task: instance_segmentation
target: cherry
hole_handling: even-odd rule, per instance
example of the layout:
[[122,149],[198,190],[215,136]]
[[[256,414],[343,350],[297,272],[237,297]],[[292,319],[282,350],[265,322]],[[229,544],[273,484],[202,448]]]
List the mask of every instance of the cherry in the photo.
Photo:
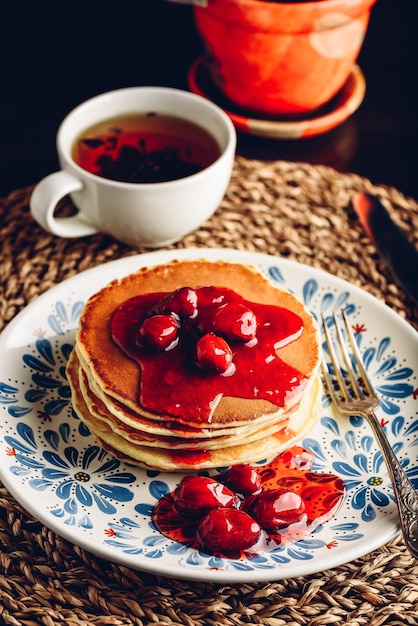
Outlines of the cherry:
[[260,476],[256,469],[249,465],[241,464],[232,467],[218,478],[221,481],[231,489],[236,492],[244,496],[254,495],[260,493],[262,489],[262,484]]
[[157,305],[160,313],[167,314],[172,313],[182,319],[188,319],[186,318],[194,319],[197,315],[198,311],[197,306],[198,299],[196,291],[189,287],[181,287],[164,297]]
[[171,315],[160,315],[162,314],[149,317],[144,320],[139,329],[137,337],[137,342],[140,346],[145,345],[151,348],[161,350],[168,350],[176,345],[177,341],[178,324],[175,318]]
[[217,334],[223,335],[229,340],[237,340],[247,342],[255,338],[257,326],[257,320],[253,311],[243,304],[236,302],[229,302],[219,307],[213,319],[213,331]]
[[300,521],[305,510],[304,502],[300,495],[285,488],[278,488],[272,490],[264,491],[257,495],[248,497],[244,502],[244,510],[257,520],[261,527],[265,529],[279,529]]
[[[215,478],[187,477],[177,489],[159,500],[153,510],[152,519],[155,525],[162,534],[176,541],[220,555],[224,554],[232,558],[244,557],[238,552],[247,550],[256,544],[255,549],[269,549],[270,542],[274,551],[279,544],[290,545],[309,536],[316,526],[330,520],[341,504],[345,491],[344,483],[336,475],[316,473],[309,469],[313,456],[302,448],[296,446],[283,453],[266,466],[257,466],[256,471],[262,479],[267,475],[269,482],[263,482],[262,493],[246,496],[232,492],[232,481],[242,472],[245,477],[248,466],[244,464],[235,466],[226,472],[219,474]],[[222,488],[219,483],[225,479],[224,491],[215,491]],[[244,491],[243,486],[238,486],[239,491]],[[257,541],[263,534],[263,541]],[[218,481],[217,488],[212,486]]]
[[196,344],[196,361],[199,367],[207,372],[220,373],[226,373],[232,365],[233,355],[231,348],[224,339],[212,333],[208,333],[199,338]]
[[226,486],[211,478],[200,476],[186,476],[174,491],[174,506],[178,513],[184,516],[192,518],[197,518],[203,516],[210,510],[217,507],[228,508],[238,506],[240,501],[237,495]]
[[212,551],[226,553],[240,550],[246,550],[255,544],[261,536],[261,529],[260,524],[242,510],[229,508],[214,508],[207,513],[200,521],[197,530],[197,538],[202,548],[206,548]]

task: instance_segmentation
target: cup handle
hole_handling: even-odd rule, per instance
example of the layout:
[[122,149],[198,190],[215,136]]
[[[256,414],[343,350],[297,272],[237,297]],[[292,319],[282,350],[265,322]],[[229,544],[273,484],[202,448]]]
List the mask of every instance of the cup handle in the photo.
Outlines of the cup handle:
[[98,229],[86,221],[81,213],[70,217],[58,218],[54,217],[54,212],[57,205],[66,195],[83,189],[83,183],[69,172],[63,170],[48,175],[37,184],[30,198],[30,210],[33,217],[46,231],[63,238],[72,238],[88,236],[97,233]]

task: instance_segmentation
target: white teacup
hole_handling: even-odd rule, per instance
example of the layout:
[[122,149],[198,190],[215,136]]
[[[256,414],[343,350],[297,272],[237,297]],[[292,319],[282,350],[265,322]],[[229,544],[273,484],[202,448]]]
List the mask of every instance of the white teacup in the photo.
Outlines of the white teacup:
[[[90,99],[76,107],[63,121],[57,133],[57,149],[61,170],[46,177],[36,186],[30,200],[31,213],[37,222],[46,230],[58,236],[67,238],[88,236],[98,232],[105,232],[124,242],[135,246],[158,247],[177,241],[207,220],[217,209],[226,191],[230,178],[235,155],[236,135],[234,127],[228,116],[218,107],[204,98],[182,90],[160,87],[133,87],[109,92]],[[164,182],[120,182],[89,172],[76,163],[72,155],[74,143],[85,131],[101,121],[129,114],[151,112],[162,116],[169,115],[184,119],[197,125],[209,132],[219,146],[219,154],[214,162],[193,174]],[[55,217],[56,206],[69,193],[79,212],[71,217]]]

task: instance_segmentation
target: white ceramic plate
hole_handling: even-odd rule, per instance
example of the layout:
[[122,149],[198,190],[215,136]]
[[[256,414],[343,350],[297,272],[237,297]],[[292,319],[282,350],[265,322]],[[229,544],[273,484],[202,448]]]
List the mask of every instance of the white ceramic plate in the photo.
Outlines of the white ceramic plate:
[[66,361],[73,344],[80,311],[89,296],[116,277],[121,277],[141,267],[186,258],[224,259],[257,266],[272,282],[295,293],[316,316],[344,306],[354,327],[369,373],[383,400],[379,412],[388,436],[411,479],[418,483],[418,402],[416,398],[418,359],[418,336],[415,330],[387,307],[365,292],[327,273],[272,256],[231,250],[195,249],[176,251],[160,251],[113,261],[70,278],[42,295],[14,319],[0,337],[0,478],[14,497],[31,514],[59,535],[101,557],[133,568],[179,578],[215,582],[263,581],[306,575],[343,564],[384,544],[398,532],[398,519],[390,483],[382,458],[367,426],[362,420],[337,417],[324,394],[322,417],[314,431],[301,443],[316,455],[316,470],[337,473],[347,484],[347,496],[337,516],[309,538],[291,546],[243,560],[214,558],[166,539],[152,527],[150,512],[163,489],[174,487],[182,476],[141,470],[117,461],[96,446],[93,438],[72,412],[65,372]]

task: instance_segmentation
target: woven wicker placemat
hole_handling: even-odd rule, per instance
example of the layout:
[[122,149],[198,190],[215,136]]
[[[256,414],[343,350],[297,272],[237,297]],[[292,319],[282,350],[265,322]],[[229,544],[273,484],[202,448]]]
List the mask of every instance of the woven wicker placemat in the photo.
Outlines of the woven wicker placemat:
[[[366,556],[334,569],[319,574],[267,583],[228,585],[178,581],[146,574],[104,561],[60,538],[26,513],[0,484],[0,624],[15,626],[97,625],[204,626],[255,624],[270,626],[418,625],[418,567],[399,538]],[[379,185],[353,174],[340,174],[328,167],[278,161],[264,162],[238,157],[227,193],[217,213],[199,229],[171,248],[200,247],[221,247],[270,253],[324,269],[361,287],[386,303],[418,329],[418,308],[396,284],[359,224],[350,204],[354,191],[365,190],[377,194],[398,222],[418,246],[418,203],[392,188]],[[31,218],[28,206],[31,188],[14,191],[0,202],[1,261],[0,266],[0,330],[25,306],[46,290],[69,276],[107,261],[145,251],[131,248],[103,234],[79,240],[63,240],[47,234]]]

